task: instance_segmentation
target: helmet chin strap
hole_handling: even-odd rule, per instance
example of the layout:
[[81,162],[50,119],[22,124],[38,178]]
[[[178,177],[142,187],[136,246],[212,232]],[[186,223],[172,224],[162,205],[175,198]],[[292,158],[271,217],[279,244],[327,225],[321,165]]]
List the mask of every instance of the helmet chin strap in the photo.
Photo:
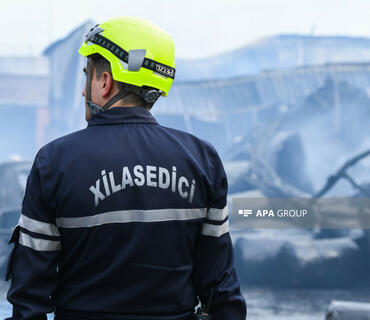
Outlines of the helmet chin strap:
[[86,104],[93,115],[98,113],[104,111],[108,110],[113,104],[129,95],[132,92],[123,91],[125,92],[120,92],[113,96],[105,105],[101,107],[91,101],[91,89],[92,71],[90,59],[88,57],[87,61],[87,65],[86,84]]

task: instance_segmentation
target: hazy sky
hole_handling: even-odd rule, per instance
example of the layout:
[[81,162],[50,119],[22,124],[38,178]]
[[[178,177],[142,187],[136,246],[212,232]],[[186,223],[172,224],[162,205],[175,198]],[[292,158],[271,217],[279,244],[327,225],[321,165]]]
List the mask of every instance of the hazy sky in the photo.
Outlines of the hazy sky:
[[132,15],[146,18],[156,23],[169,32],[175,40],[177,57],[195,58],[207,56],[239,47],[262,37],[282,33],[291,33],[323,35],[335,35],[370,36],[370,0],[227,0],[189,0],[185,1],[167,0],[88,0],[0,0],[0,23],[1,27],[0,48],[0,55],[38,55],[51,42],[64,36],[85,20],[92,19],[98,23],[116,16]]

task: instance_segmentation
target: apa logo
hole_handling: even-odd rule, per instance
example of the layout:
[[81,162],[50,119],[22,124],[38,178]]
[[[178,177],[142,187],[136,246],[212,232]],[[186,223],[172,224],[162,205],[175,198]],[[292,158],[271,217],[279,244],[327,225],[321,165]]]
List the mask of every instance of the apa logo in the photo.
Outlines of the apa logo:
[[264,209],[262,210],[257,210],[256,217],[275,217],[274,211],[272,209],[268,210]]
[[238,214],[241,215],[245,216],[243,217],[248,217],[248,216],[253,214],[253,211],[250,209],[240,209],[239,211],[238,209]]

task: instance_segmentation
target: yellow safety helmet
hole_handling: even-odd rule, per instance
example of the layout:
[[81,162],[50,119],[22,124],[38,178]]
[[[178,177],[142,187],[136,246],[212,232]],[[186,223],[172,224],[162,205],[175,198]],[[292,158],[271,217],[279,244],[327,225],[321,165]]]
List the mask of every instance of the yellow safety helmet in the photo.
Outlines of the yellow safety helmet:
[[[99,54],[109,61],[111,67],[113,79],[120,82],[127,84],[147,102],[154,102],[160,95],[166,96],[169,91],[175,77],[174,43],[170,35],[156,25],[144,19],[132,17],[119,17],[107,21],[92,28],[86,36],[85,40],[79,50],[80,54],[86,57],[96,53]],[[90,100],[87,93],[86,100]],[[92,79],[87,79],[89,83]],[[87,87],[87,92],[91,89]]]

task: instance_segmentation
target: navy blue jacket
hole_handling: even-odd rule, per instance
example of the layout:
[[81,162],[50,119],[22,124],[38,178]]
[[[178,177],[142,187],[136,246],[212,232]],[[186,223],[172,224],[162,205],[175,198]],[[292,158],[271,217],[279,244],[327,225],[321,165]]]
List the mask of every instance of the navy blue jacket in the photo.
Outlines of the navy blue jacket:
[[9,260],[7,277],[12,279],[7,299],[13,304],[13,320],[30,319],[46,319],[46,314],[55,311],[56,320],[91,319],[169,320],[188,319],[193,313],[199,299],[204,302],[213,288],[214,293],[211,311],[214,320],[245,320],[247,307],[240,291],[240,284],[233,265],[233,250],[230,238],[226,203],[227,181],[220,158],[212,146],[192,135],[159,125],[149,111],[141,107],[118,107],[92,116],[87,128],[58,139],[46,145],[38,152],[29,176],[20,219],[11,240],[15,245]]

